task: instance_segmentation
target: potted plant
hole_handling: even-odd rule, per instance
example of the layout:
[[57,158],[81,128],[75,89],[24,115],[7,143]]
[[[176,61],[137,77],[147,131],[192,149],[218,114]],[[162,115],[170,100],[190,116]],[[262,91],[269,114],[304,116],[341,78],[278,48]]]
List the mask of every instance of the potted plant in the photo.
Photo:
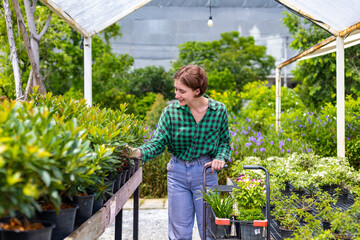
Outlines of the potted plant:
[[298,198],[295,194],[291,194],[290,196],[277,201],[275,204],[275,207],[272,213],[278,221],[278,226],[281,234],[283,238],[293,238],[295,230],[299,228],[300,224],[296,216],[297,215],[297,211],[295,207],[296,206],[298,202]]
[[326,192],[318,191],[316,195],[318,201],[315,201],[314,203],[316,210],[317,214],[316,217],[320,219],[322,222],[322,226],[324,230],[332,229],[331,228],[331,222],[334,217],[334,212],[333,206],[335,206],[336,202],[336,200],[332,198],[328,192]]
[[236,219],[240,221],[239,225],[240,229],[237,229],[238,236],[240,235],[242,240],[259,240],[263,239],[263,232],[264,228],[259,226],[254,226],[254,220],[265,220],[265,218],[260,208],[246,209],[243,208],[239,210],[237,214]]
[[257,227],[253,225],[254,220],[265,220],[261,210],[266,202],[265,191],[265,187],[262,183],[261,179],[254,178],[250,175],[241,175],[237,180],[236,185],[239,187],[233,190],[233,194],[235,199],[238,210],[235,214],[237,220],[240,220],[240,231],[241,239],[262,239],[262,227]]
[[212,212],[213,218],[211,221],[211,231],[213,235],[217,238],[226,238],[230,237],[230,218],[233,214],[233,207],[234,201],[230,194],[226,198],[222,199],[220,193],[212,190],[211,188],[206,191],[201,191],[202,198],[205,200],[210,207]]

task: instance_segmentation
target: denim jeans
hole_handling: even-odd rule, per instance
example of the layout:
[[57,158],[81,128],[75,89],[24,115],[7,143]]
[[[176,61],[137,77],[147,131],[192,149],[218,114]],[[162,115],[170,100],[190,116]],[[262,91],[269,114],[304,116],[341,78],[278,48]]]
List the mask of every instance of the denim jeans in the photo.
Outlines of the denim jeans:
[[[168,173],[167,177],[168,189],[168,209],[169,231],[169,240],[191,240],[193,230],[195,213],[197,221],[200,238],[203,239],[203,200],[200,193],[203,189],[203,170],[205,163],[212,161],[212,159],[208,156],[204,156],[196,160],[189,162],[181,160],[173,156],[167,166]],[[217,172],[211,173],[211,169],[208,169],[206,177],[207,185],[217,185],[218,183]]]

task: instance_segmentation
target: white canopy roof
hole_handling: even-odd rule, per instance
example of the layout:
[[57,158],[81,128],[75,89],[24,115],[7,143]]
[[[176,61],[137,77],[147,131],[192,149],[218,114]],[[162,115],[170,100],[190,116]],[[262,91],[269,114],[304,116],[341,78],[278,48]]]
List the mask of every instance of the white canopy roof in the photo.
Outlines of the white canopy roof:
[[277,1],[285,6],[317,24],[336,36],[342,36],[350,31],[360,27],[360,1],[358,0],[275,0]]
[[59,16],[63,19],[84,37],[91,37],[139,8],[152,0],[105,0],[77,0],[73,1],[67,0],[39,0],[43,3]]

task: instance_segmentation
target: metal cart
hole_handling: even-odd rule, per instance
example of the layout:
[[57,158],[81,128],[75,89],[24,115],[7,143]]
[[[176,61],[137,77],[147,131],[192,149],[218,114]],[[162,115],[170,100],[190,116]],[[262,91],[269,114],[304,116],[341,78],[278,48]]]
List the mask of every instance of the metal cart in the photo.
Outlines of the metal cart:
[[[266,197],[265,220],[261,221],[254,221],[254,226],[260,227],[264,227],[264,234],[266,240],[270,240],[270,228],[267,226],[270,226],[270,188],[270,184],[268,170],[262,166],[252,165],[245,165],[243,169],[264,170],[266,177]],[[210,225],[215,223],[208,223],[208,215],[206,210],[208,209],[207,202],[203,199],[203,239],[207,239],[206,237],[207,229],[211,233]],[[238,187],[235,185],[214,185],[216,186],[211,186],[214,191],[221,192],[232,192],[234,188]],[[203,188],[206,193],[208,187],[211,187],[206,184],[206,170],[212,167],[208,166],[203,169]],[[240,221],[232,219],[228,219],[226,222],[222,224],[230,225]],[[240,239],[240,237],[233,236],[229,238],[214,238],[217,239]]]

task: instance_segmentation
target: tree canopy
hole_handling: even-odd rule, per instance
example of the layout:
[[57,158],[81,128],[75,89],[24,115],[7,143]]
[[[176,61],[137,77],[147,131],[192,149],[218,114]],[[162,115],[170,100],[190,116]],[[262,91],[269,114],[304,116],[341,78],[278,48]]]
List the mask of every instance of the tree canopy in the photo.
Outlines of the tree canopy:
[[221,33],[221,39],[207,42],[189,41],[179,46],[179,54],[178,58],[173,64],[173,69],[178,69],[182,66],[188,64],[196,64],[202,66],[207,73],[210,83],[208,88],[219,91],[234,90],[240,91],[246,83],[262,79],[263,81],[269,75],[274,68],[275,58],[266,54],[266,46],[255,45],[255,41],[253,37],[246,37],[240,36],[239,32],[234,31]]

